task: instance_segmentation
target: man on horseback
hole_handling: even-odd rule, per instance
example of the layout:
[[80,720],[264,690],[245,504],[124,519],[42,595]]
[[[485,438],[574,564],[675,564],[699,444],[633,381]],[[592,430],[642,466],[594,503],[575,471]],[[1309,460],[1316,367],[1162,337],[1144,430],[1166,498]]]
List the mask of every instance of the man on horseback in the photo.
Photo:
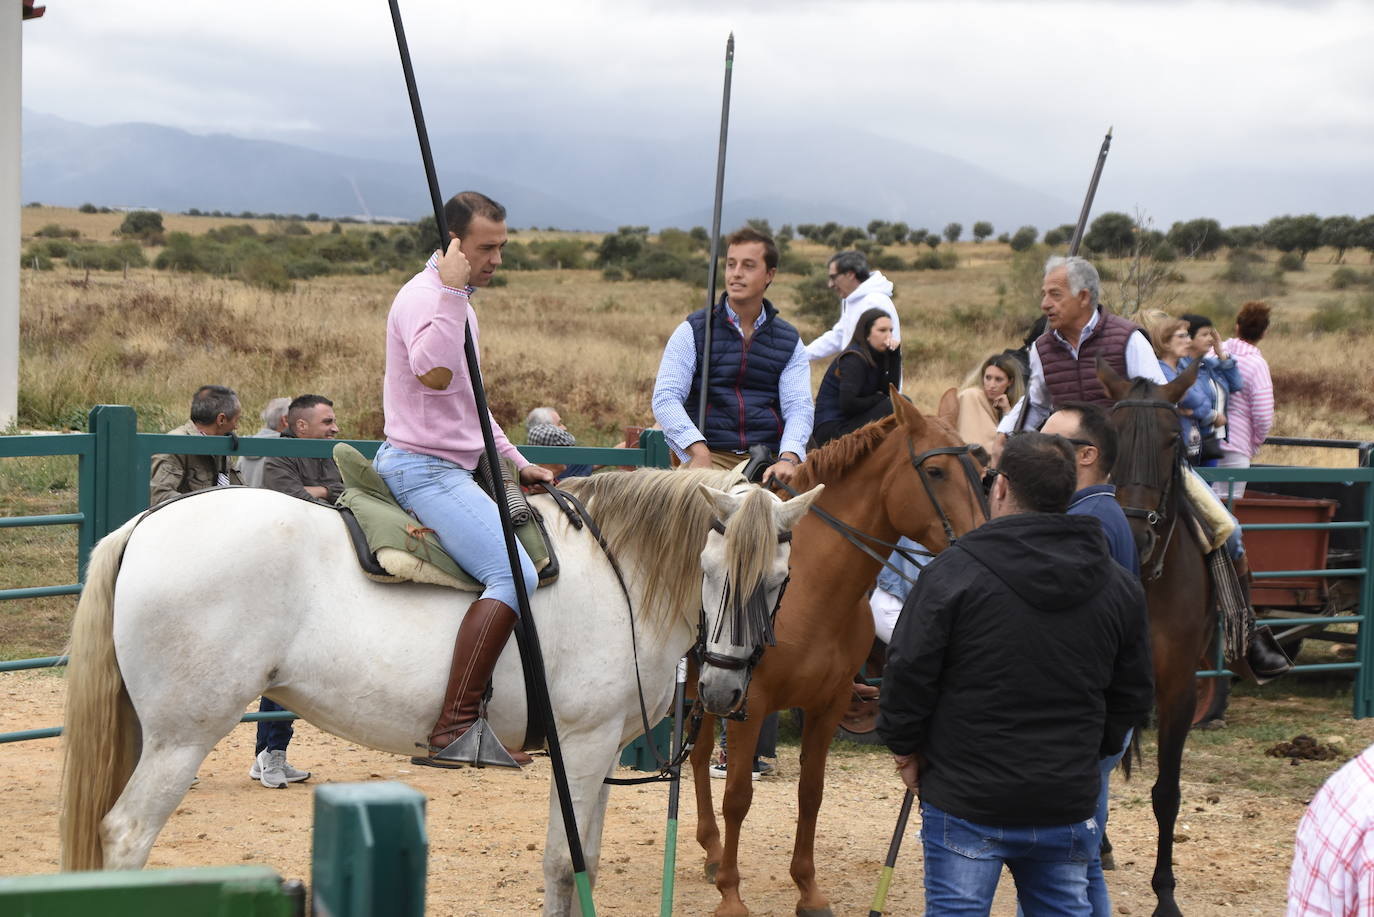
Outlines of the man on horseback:
[[[674,332],[665,346],[653,393],[653,411],[676,455],[690,468],[732,468],[746,459],[752,446],[765,445],[778,459],[765,470],[763,478],[788,482],[804,456],[814,421],[808,354],[797,331],[763,295],[777,272],[778,250],[772,238],[747,226],[728,237],[725,271],[726,292],[708,314],[706,308],[693,312]],[[707,405],[705,430],[699,430],[694,420],[703,396]],[[702,359],[708,359],[708,393],[700,392]],[[711,353],[703,354],[706,323],[711,322]]]
[[1046,262],[1041,304],[1048,326],[1029,349],[1030,378],[1027,392],[998,425],[1000,451],[1008,434],[1024,429],[1037,430],[1052,412],[1068,400],[1104,404],[1110,401],[1096,377],[1095,362],[1101,356],[1122,378],[1145,378],[1162,386],[1166,381],[1150,342],[1140,326],[1107,310],[1100,303],[1100,279],[1094,265],[1081,257],[1052,257]]
[[[467,333],[478,343],[477,317],[469,301],[474,290],[490,283],[507,240],[504,207],[479,192],[466,191],[447,201],[444,215],[452,240],[446,252],[436,252],[396,296],[388,317],[384,399],[386,439],[374,459],[375,468],[401,505],[437,535],[441,547],[486,588],[467,611],[458,630],[444,701],[424,755],[411,759],[418,765],[458,767],[466,761],[457,745],[478,721],[486,686],[516,621],[516,587],[507,559],[496,503],[473,478],[484,449],[464,348]],[[517,465],[521,483],[552,482],[552,472],[526,461],[509,441],[493,416],[491,426],[499,452]],[[522,546],[517,543],[526,591],[537,588],[537,571]],[[529,757],[515,751],[508,762],[483,762],[513,767],[529,762]]]

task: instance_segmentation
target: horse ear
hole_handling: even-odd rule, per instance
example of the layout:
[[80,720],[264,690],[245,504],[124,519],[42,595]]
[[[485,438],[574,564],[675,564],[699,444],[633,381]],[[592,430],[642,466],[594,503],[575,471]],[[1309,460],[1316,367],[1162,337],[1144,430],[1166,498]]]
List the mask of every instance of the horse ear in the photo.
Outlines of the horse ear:
[[959,415],[959,409],[957,389],[952,387],[945,391],[940,400],[937,410],[937,416],[943,421],[951,426],[957,426]]
[[1125,398],[1131,387],[1131,381],[1118,375],[1100,355],[1096,359],[1095,366],[1096,374],[1105,391],[1114,402]]
[[805,514],[824,489],[824,484],[818,484],[810,490],[778,505],[775,510],[775,520],[780,531],[790,531],[794,526]]
[[1202,364],[1201,358],[1194,361],[1186,370],[1161,389],[1161,397],[1175,404],[1182,398],[1195,382]]
[[712,507],[715,514],[722,522],[727,521],[738,509],[741,503],[741,499],[729,493],[711,487],[703,483],[699,483],[698,486],[703,496]]
[[893,413],[900,424],[907,427],[914,433],[920,434],[925,428],[925,418],[909,399],[900,394],[895,385],[889,384],[889,394],[893,408]]

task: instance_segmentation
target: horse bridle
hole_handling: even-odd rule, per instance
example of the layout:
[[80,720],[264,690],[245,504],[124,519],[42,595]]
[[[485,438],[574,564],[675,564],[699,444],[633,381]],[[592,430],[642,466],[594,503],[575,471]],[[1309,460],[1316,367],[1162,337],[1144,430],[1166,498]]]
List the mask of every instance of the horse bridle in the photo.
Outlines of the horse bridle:
[[[1178,514],[1169,511],[1173,500],[1175,484],[1180,478],[1182,466],[1186,461],[1183,450],[1183,444],[1181,440],[1174,446],[1175,456],[1168,479],[1162,489],[1151,483],[1132,481],[1116,481],[1118,492],[1126,487],[1160,490],[1160,499],[1153,510],[1122,504],[1122,510],[1126,517],[1143,520],[1151,537],[1147,550],[1142,550],[1142,581],[1149,582],[1156,580],[1162,575],[1165,556],[1177,522]],[[1167,410],[1176,416],[1178,412],[1177,405],[1170,401],[1153,399],[1125,399],[1113,405],[1113,411],[1123,408],[1142,408]],[[1161,538],[1158,526],[1167,520],[1168,526]]]

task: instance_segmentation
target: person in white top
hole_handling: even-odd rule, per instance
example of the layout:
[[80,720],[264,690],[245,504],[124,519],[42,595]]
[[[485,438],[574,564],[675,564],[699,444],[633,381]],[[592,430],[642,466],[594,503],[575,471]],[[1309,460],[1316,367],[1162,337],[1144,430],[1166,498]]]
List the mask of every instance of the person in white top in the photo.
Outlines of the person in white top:
[[888,348],[895,351],[900,345],[900,320],[892,300],[893,284],[880,271],[870,270],[864,254],[856,249],[835,254],[827,264],[828,286],[841,297],[841,312],[835,326],[805,346],[810,361],[829,360],[845,349],[853,335],[858,318],[867,310],[873,308],[881,309],[891,317],[893,328]]

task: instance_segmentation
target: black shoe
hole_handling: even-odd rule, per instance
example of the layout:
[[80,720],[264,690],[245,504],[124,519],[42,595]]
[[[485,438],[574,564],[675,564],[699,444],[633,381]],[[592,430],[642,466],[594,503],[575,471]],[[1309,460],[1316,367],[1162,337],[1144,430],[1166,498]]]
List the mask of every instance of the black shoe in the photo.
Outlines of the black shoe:
[[1246,660],[1257,682],[1263,684],[1287,673],[1292,670],[1294,664],[1277,640],[1270,628],[1263,626],[1256,626],[1252,632],[1246,654]]

